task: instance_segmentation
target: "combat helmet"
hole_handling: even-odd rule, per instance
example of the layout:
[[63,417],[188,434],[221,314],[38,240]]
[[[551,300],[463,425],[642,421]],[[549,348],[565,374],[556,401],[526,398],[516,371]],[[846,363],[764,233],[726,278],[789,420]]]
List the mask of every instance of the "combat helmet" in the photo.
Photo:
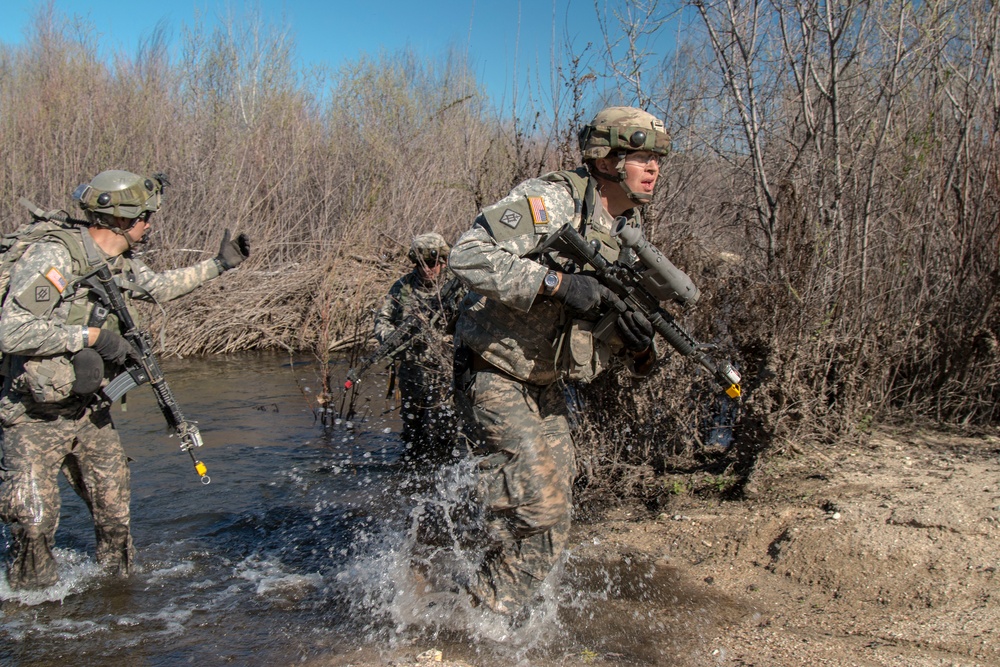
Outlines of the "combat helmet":
[[122,170],[107,170],[100,173],[89,183],[78,186],[74,192],[73,197],[90,218],[92,213],[129,219],[137,218],[159,210],[163,189],[169,183],[161,173],[146,177]]
[[442,258],[446,259],[451,249],[443,237],[443,236],[435,232],[431,232],[418,235],[413,238],[408,255],[409,259],[415,264],[423,264],[431,266],[435,264]]
[[661,156],[667,156],[670,146],[670,136],[666,131],[662,120],[639,108],[614,106],[601,110],[590,123],[582,128],[579,133],[579,144],[585,162],[606,157],[614,153],[619,159],[616,169],[617,180],[632,200],[639,204],[647,203],[650,198],[649,194],[632,192],[624,183],[625,175],[624,160],[629,152],[640,151],[649,151]]

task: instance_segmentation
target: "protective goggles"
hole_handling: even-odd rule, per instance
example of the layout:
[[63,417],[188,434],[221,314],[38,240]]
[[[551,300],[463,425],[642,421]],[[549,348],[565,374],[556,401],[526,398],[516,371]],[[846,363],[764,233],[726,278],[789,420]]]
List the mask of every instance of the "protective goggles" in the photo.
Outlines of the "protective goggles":
[[409,254],[411,261],[422,266],[426,266],[428,268],[434,268],[442,258],[440,256],[438,250],[421,250],[418,256],[412,249]]

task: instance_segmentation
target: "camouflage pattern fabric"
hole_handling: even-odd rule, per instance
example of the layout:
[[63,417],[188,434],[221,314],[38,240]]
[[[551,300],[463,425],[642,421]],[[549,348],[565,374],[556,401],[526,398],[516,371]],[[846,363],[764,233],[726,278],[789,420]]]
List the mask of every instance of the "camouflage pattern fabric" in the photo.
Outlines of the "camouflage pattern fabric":
[[537,386],[525,384],[498,372],[484,370],[477,373],[471,385],[455,399],[474,414],[479,473],[477,500],[486,510],[486,555],[470,591],[477,601],[500,613],[513,614],[525,605],[557,562],[568,543],[572,506],[572,484],[576,474],[575,453],[568,422],[566,402],[559,385]]
[[[452,359],[451,333],[456,314],[449,312],[443,314],[434,327],[424,327],[398,359],[397,379],[401,398],[402,438],[410,449],[404,459],[420,469],[452,459],[455,446],[456,425],[451,407]],[[428,325],[433,314],[448,306],[441,301],[439,290],[452,276],[445,266],[434,284],[426,285],[421,280],[416,269],[401,278],[390,288],[376,317],[374,334],[380,344],[393,334],[400,323],[414,313]]]
[[[0,515],[10,526],[14,538],[7,578],[13,588],[39,588],[55,583],[56,565],[51,552],[60,509],[57,479],[60,470],[90,509],[95,523],[98,561],[119,574],[127,574],[133,557],[129,527],[129,472],[107,402],[69,394],[61,369],[71,368],[68,359],[83,347],[84,325],[94,304],[87,288],[72,289],[74,275],[70,252],[62,242],[45,238],[29,247],[11,270],[11,286],[0,313],[0,343],[7,375],[0,400],[0,423],[3,427],[3,453],[0,474]],[[187,268],[155,274],[145,263],[129,254],[107,259],[126,297],[164,301],[187,293],[220,274],[217,264],[211,259]],[[82,322],[69,322],[72,303],[87,300]],[[121,370],[106,363],[104,384]],[[111,320],[104,327],[116,326]]]
[[0,472],[0,515],[10,526],[13,539],[12,558],[8,568],[8,581],[11,589],[40,588],[57,582],[56,562],[52,553],[61,505],[57,478],[61,470],[92,513],[95,525],[97,562],[117,575],[127,575],[134,559],[129,527],[130,476],[124,451],[107,409],[86,409],[79,418],[59,417],[52,421],[22,423],[4,429],[2,468]]
[[[600,244],[600,253],[612,262],[618,257],[619,247],[609,234],[615,221],[599,202],[583,221],[568,182],[557,182],[549,176],[520,183],[505,199],[483,210],[475,225],[458,239],[449,257],[449,266],[469,288],[456,327],[456,351],[470,350],[482,364],[455,391],[464,430],[478,448],[481,502],[487,508],[486,555],[470,593],[483,604],[501,613],[516,613],[532,602],[533,594],[559,560],[566,547],[571,520],[575,457],[561,380],[574,378],[559,357],[561,337],[577,323],[558,300],[538,294],[548,267],[530,254],[564,224],[572,224],[587,238]],[[582,357],[619,358],[624,352],[619,342],[601,342],[584,329],[570,341],[575,349],[580,341],[590,352]],[[553,251],[551,259],[561,265],[566,260]]]
[[[539,179],[531,179],[517,186],[510,195],[484,211],[486,215],[501,211],[501,220],[519,201],[535,199],[544,202],[546,222],[542,224],[528,224],[525,233],[499,242],[480,221],[458,239],[449,257],[449,267],[472,290],[462,306],[462,313],[456,325],[456,338],[473,350],[489,363],[512,376],[533,384],[547,385],[560,379],[561,371],[557,364],[557,344],[569,318],[559,300],[537,295],[548,267],[537,261],[525,257],[550,234],[566,224],[580,224],[574,201],[566,185]],[[606,247],[603,239],[609,239],[614,219],[601,207],[588,221],[581,233],[589,239],[601,240],[602,252],[610,262],[618,257],[618,246]],[[607,356],[621,352],[620,341]]]

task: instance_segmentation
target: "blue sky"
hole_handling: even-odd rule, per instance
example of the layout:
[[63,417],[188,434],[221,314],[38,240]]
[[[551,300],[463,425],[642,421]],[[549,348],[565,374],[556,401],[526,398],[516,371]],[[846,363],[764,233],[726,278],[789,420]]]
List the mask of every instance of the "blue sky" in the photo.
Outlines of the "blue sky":
[[[192,25],[197,13],[208,26],[228,13],[258,10],[269,25],[287,28],[295,41],[296,51],[303,65],[326,64],[335,68],[347,61],[356,60],[362,53],[377,54],[383,49],[391,53],[408,47],[421,56],[436,58],[453,48],[468,52],[470,63],[495,104],[509,106],[515,80],[522,96],[531,76],[539,72],[546,86],[550,78],[550,62],[553,38],[560,51],[568,36],[578,51],[589,42],[601,43],[593,0],[431,0],[427,2],[388,0],[373,4],[335,0],[260,0],[243,3],[202,0],[173,0],[169,2],[140,2],[116,0],[52,0],[57,13],[69,17],[79,16],[94,27],[107,45],[107,56],[117,52],[134,54],[141,38],[148,37],[160,21],[166,26],[176,53],[184,24]],[[0,23],[0,42],[19,44],[43,0],[2,0],[3,19]],[[604,8],[616,0],[597,0]]]

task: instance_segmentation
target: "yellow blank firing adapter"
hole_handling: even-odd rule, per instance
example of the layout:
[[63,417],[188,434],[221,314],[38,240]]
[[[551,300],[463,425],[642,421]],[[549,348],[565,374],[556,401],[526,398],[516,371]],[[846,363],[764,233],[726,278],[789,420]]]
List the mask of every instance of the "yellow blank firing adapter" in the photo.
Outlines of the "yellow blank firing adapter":
[[201,460],[196,460],[194,463],[195,469],[197,473],[201,478],[202,484],[209,484],[211,480],[207,473],[207,467]]

